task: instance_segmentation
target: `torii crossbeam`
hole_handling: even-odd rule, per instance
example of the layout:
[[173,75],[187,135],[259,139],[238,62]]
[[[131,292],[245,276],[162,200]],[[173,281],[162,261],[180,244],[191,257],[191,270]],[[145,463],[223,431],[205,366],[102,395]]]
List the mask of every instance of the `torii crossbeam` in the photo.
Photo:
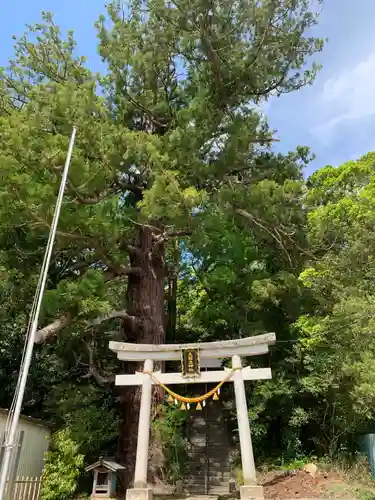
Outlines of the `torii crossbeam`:
[[[152,391],[152,386],[156,380],[166,385],[175,384],[203,383],[220,382],[227,375],[226,381],[234,384],[236,406],[244,483],[240,490],[242,500],[259,499],[263,498],[263,487],[256,485],[256,474],[244,384],[244,380],[263,380],[272,378],[271,368],[260,368],[242,367],[241,355],[246,357],[267,353],[271,344],[275,343],[276,339],[274,332],[263,335],[234,340],[203,343],[177,344],[135,344],[115,342],[110,342],[109,346],[112,351],[116,352],[119,359],[125,361],[144,361],[144,372],[116,376],[116,386],[142,385],[142,391],[138,430],[138,437],[134,481],[134,488],[127,490],[127,500],[152,500],[153,492],[147,485],[147,477]],[[171,373],[153,372],[154,361],[175,361],[181,359],[181,353],[190,350],[199,352],[199,359],[209,359],[232,358],[232,369],[226,368],[220,371],[200,372],[191,377],[178,373]]]

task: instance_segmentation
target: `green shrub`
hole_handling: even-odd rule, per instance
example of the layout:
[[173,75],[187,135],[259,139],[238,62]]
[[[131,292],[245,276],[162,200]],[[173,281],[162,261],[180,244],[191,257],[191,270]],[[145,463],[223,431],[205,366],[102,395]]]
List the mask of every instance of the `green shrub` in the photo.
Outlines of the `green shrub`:
[[154,436],[161,445],[165,459],[165,466],[167,479],[172,483],[183,478],[184,474],[187,457],[187,441],[184,434],[184,426],[188,412],[179,410],[171,405],[161,405],[158,412],[158,419],[152,422],[152,428]]
[[42,491],[41,500],[69,500],[72,498],[77,486],[77,480],[81,472],[84,462],[84,456],[78,452],[78,445],[72,440],[68,429],[62,429],[53,436],[52,447],[51,451],[46,453],[46,461],[43,474]]

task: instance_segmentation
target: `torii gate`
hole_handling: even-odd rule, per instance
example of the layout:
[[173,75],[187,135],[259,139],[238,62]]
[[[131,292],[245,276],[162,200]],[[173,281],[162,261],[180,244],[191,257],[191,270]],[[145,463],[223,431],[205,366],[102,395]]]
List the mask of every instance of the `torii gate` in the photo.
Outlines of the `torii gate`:
[[[270,345],[275,343],[276,337],[273,332],[263,335],[234,340],[188,344],[136,344],[116,342],[112,341],[109,345],[110,349],[117,353],[118,360],[127,361],[144,361],[144,372],[116,376],[116,386],[125,386],[142,385],[142,390],[138,429],[138,435],[134,482],[134,487],[127,490],[127,500],[152,500],[153,490],[147,487],[147,479],[152,393],[152,385],[159,382],[166,385],[172,384],[207,383],[227,381],[234,383],[235,396],[244,484],[240,489],[241,500],[263,499],[263,487],[257,484],[246,398],[244,380],[272,379],[271,368],[259,368],[253,369],[249,366],[242,368],[241,356],[252,356],[267,353]],[[181,360],[182,352],[198,352],[197,359],[209,359],[232,358],[232,369],[226,368],[222,370],[206,372],[198,372],[189,377],[189,366],[186,373],[169,373],[153,372],[154,361],[176,361]]]

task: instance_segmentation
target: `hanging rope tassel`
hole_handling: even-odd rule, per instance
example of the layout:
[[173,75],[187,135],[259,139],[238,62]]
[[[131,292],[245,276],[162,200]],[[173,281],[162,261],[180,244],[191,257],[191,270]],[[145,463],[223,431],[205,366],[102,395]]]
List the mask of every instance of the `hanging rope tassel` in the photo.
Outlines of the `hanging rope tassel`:
[[170,394],[167,399],[167,401],[171,403],[174,402],[174,399]]
[[214,392],[213,399],[214,400],[219,400],[219,397],[217,391],[215,394]]
[[184,402],[183,401],[180,407],[181,410],[186,410],[186,406]]
[[202,410],[202,406],[200,402],[199,401],[196,407],[196,410],[200,410],[201,411]]

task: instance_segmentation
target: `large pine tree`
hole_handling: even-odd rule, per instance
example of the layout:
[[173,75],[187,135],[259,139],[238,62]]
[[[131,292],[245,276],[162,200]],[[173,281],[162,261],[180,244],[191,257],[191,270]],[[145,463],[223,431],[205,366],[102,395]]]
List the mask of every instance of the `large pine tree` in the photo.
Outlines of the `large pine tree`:
[[[34,286],[41,251],[46,240],[72,125],[79,127],[60,224],[38,343],[58,342],[67,353],[79,352],[77,366],[101,386],[109,383],[116,367],[114,359],[100,356],[111,338],[140,343],[165,342],[166,320],[165,284],[168,273],[173,271],[176,238],[191,236],[198,247],[202,220],[217,207],[235,224],[245,222],[258,232],[260,228],[279,244],[281,253],[291,244],[289,231],[274,232],[271,213],[265,230],[262,207],[250,206],[248,198],[252,184],[262,179],[261,168],[278,168],[282,160],[263,151],[274,140],[257,106],[275,95],[293,91],[314,81],[317,68],[305,66],[311,55],[322,49],[322,40],[311,37],[308,30],[317,22],[308,0],[248,0],[213,2],[209,0],[147,1],[131,0],[124,9],[116,1],[107,6],[107,15],[97,21],[98,49],[106,68],[102,75],[91,72],[78,54],[72,32],[65,39],[49,14],[43,14],[43,24],[30,27],[28,33],[16,42],[14,59],[0,74],[0,158],[1,162],[0,215],[2,245],[17,249],[1,256],[4,267],[10,270],[20,267],[12,293],[27,301]],[[132,463],[136,439],[138,391],[120,394],[122,423],[118,448],[122,456]],[[283,183],[288,165],[305,158],[303,152],[283,161]],[[265,205],[274,188],[268,184],[259,199]],[[284,188],[292,193],[298,188],[292,183]],[[283,223],[295,224],[291,218]]]

